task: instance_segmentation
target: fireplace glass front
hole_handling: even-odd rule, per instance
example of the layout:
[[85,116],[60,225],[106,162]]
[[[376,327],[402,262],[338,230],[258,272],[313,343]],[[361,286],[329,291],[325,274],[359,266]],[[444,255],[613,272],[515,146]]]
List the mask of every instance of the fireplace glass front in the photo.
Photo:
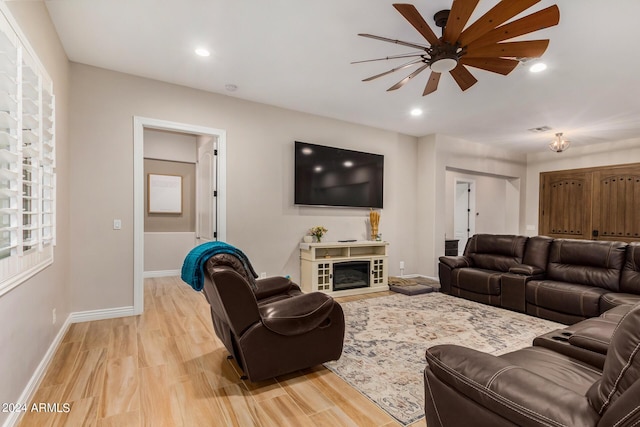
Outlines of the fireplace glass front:
[[333,291],[366,287],[370,286],[370,261],[351,261],[349,262],[335,263],[333,266]]

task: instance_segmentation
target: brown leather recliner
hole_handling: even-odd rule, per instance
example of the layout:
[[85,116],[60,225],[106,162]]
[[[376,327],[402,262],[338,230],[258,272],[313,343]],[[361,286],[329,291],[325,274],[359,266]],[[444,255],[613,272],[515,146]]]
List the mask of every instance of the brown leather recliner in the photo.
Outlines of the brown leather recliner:
[[235,358],[248,379],[255,382],[292,372],[339,358],[342,352],[344,333],[344,318],[341,306],[329,296],[319,292],[303,294],[297,285],[284,277],[273,277],[256,281],[255,289],[235,270],[228,265],[216,266],[209,260],[207,264],[203,291],[209,303],[215,332],[231,355]]
[[582,361],[543,347],[534,346],[499,356],[494,356],[456,345],[441,345],[430,348],[426,355],[429,366],[425,370],[425,408],[427,424],[431,427],[481,426],[567,426],[630,427],[640,425],[640,304],[635,304],[621,319],[612,335],[602,370]]

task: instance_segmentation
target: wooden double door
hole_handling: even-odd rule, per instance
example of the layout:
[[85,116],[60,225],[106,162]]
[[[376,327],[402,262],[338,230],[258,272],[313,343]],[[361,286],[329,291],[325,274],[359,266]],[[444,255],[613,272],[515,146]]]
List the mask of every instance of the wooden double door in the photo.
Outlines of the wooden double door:
[[633,164],[540,173],[540,191],[539,234],[559,238],[594,239],[628,241],[640,240],[640,163]]

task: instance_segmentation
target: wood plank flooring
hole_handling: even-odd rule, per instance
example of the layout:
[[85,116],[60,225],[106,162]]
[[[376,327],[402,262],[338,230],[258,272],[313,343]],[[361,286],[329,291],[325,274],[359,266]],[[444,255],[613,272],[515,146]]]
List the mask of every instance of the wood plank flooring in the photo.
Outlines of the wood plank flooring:
[[[246,426],[367,426],[400,426],[390,416],[329,370],[320,366],[260,383],[240,380],[240,370],[235,362],[227,360],[228,353],[213,331],[208,305],[202,294],[195,292],[177,277],[145,279],[145,314],[138,316],[72,324],[65,336],[29,406],[33,403],[69,403],[69,412],[26,412],[18,427],[89,426],[101,427]],[[389,294],[389,292],[339,298],[340,302]],[[426,427],[424,419],[415,423],[410,427]]]

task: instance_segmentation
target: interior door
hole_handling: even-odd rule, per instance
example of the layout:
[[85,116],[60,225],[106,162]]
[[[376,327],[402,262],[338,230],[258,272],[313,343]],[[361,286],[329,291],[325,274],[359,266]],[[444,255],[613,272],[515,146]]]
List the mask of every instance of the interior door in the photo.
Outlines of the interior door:
[[640,171],[637,166],[607,170],[600,170],[593,173],[593,196],[594,200],[593,221],[593,231],[601,238],[607,240],[637,240],[640,236]]
[[591,239],[591,215],[592,203],[591,190],[592,172],[576,170],[541,174],[540,185],[540,212],[539,229],[541,235],[559,238]]
[[462,254],[469,238],[472,234],[473,223],[475,218],[472,214],[472,193],[472,184],[469,182],[456,181],[455,188],[455,201],[454,224],[454,237],[458,242],[458,255]]
[[197,147],[196,180],[196,191],[197,195],[196,202],[197,219],[196,224],[196,235],[197,243],[200,244],[208,241],[217,240],[216,223],[216,156],[215,141],[213,137],[199,137]]

